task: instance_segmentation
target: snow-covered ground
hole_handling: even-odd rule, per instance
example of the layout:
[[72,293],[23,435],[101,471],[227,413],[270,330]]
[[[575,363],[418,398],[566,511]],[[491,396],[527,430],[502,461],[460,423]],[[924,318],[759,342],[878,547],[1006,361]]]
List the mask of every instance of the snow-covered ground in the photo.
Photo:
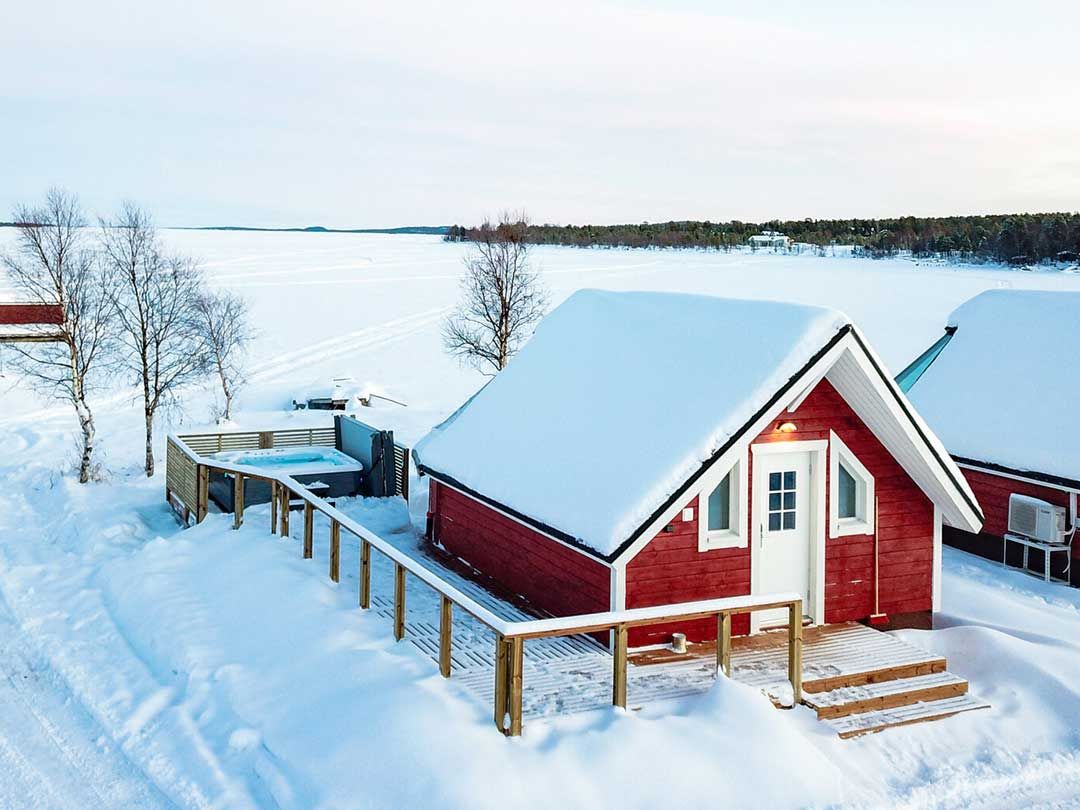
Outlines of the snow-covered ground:
[[[259,508],[238,533],[220,516],[181,532],[162,503],[163,479],[141,477],[139,413],[122,389],[102,394],[97,404],[104,470],[102,482],[81,487],[69,477],[74,420],[63,404],[43,402],[27,391],[8,364],[0,386],[0,807],[261,807],[714,806],[721,797],[731,806],[1067,807],[1080,795],[1080,594],[947,550],[940,630],[900,634],[912,644],[941,653],[992,709],[849,741],[838,740],[806,708],[782,713],[745,686],[722,680],[708,693],[626,712],[611,709],[559,718],[529,719],[522,739],[505,740],[492,727],[489,707],[456,682],[442,681],[431,661],[410,644],[394,644],[386,618],[355,609],[356,549],[346,537],[341,585],[327,580],[323,541],[315,563],[302,561],[295,546],[269,537]],[[382,403],[363,414],[411,444],[484,381],[442,354],[438,324],[456,298],[462,248],[430,237],[169,231],[167,241],[202,258],[213,283],[248,295],[259,332],[236,424],[251,427],[325,421],[324,415],[281,411],[297,389],[343,375],[409,403],[408,409]],[[660,289],[799,301],[841,308],[859,324],[895,372],[937,337],[950,310],[980,290],[1001,286],[1079,290],[1080,275],[821,257],[550,248],[536,253],[554,304],[577,288]],[[411,516],[392,504],[352,504],[352,513],[381,533],[409,533],[427,507],[422,493],[414,497]],[[164,428],[206,423],[211,393],[195,390]],[[376,590],[387,588],[384,572],[376,568]]]

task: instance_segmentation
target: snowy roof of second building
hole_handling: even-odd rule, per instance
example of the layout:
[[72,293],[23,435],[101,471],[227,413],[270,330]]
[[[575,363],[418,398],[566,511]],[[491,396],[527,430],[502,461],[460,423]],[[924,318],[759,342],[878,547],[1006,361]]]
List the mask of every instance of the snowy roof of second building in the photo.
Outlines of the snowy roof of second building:
[[780,302],[739,300],[682,294],[581,290],[547,316],[520,354],[466,405],[416,445],[417,460],[424,468],[449,478],[499,504],[565,534],[603,555],[611,555],[705,462],[733,436],[849,322],[845,315],[826,309]]
[[910,390],[909,397],[953,456],[1072,480],[1080,480],[1080,433],[1072,424],[1080,394],[1080,292],[1001,290],[986,291],[966,302],[951,314],[948,325],[957,327],[954,336]]

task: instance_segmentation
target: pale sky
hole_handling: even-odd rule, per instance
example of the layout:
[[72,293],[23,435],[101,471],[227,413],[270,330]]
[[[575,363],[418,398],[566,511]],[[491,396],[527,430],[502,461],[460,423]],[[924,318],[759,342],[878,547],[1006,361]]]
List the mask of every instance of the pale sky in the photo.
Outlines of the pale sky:
[[9,1],[0,16],[0,221],[21,201],[38,199],[51,184],[75,190],[93,213],[106,213],[125,197],[149,206],[162,225],[351,226],[470,223],[504,209],[526,209],[537,222],[581,223],[949,214],[1080,209],[1080,2],[1001,2],[740,2],[615,0],[309,2],[305,1],[146,3]]

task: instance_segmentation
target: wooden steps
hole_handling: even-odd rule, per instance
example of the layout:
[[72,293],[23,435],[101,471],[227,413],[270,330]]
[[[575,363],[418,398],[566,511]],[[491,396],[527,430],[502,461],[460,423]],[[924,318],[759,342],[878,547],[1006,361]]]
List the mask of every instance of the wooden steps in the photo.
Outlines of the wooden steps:
[[926,702],[918,702],[893,708],[870,711],[824,721],[837,732],[840,737],[845,739],[897,727],[946,718],[962,712],[980,709],[989,708],[989,704],[969,694],[964,694],[959,696]]
[[[803,660],[803,702],[842,737],[849,738],[894,727],[944,718],[965,711],[984,708],[988,705],[969,694],[967,681],[947,671],[947,659],[920,649],[894,636],[857,623],[809,627],[804,633]],[[734,678],[760,688],[781,706],[784,693],[791,694],[786,679],[786,645],[780,635],[765,633],[737,641],[733,652]]]
[[846,686],[804,695],[804,704],[815,710],[819,719],[830,719],[874,711],[891,709],[919,702],[923,703],[967,695],[968,684],[965,680],[945,671],[929,674],[885,680],[863,685]]

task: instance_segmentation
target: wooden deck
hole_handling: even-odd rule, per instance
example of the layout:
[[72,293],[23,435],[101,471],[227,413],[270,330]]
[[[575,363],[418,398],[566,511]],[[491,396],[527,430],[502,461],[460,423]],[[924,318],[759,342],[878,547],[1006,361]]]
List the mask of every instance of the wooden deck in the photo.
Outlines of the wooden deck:
[[[941,717],[987,705],[967,695],[967,682],[947,672],[945,659],[922,650],[892,635],[855,623],[803,628],[803,702],[843,738]],[[532,719],[611,709],[613,659],[608,649],[587,635],[530,639],[524,646],[522,715]],[[630,653],[627,671],[627,709],[636,710],[649,704],[680,699],[709,691],[717,677],[715,644],[693,644],[685,655],[666,649],[649,649]],[[765,692],[778,707],[792,705],[791,685],[788,680],[787,635],[782,630],[733,639],[732,678]],[[545,615],[519,598],[499,592],[496,586],[458,560],[428,546],[410,532],[387,536],[391,542],[439,569],[440,576],[478,603],[507,620],[527,620]],[[452,685],[465,690],[485,706],[493,703],[495,688],[495,633],[466,614],[455,614],[452,631]],[[404,615],[404,640],[435,662],[439,663],[439,614],[425,588],[410,584]],[[372,576],[371,609],[391,622],[395,611],[390,567]],[[351,578],[351,565],[345,568],[345,578]]]

